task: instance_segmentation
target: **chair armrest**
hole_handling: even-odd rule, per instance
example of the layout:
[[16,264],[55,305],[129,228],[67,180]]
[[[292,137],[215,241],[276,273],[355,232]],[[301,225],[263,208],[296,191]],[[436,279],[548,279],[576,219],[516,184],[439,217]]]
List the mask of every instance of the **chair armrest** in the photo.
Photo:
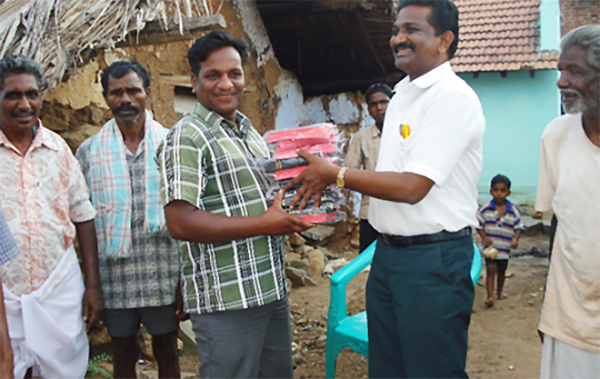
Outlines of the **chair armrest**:
[[354,259],[350,262],[344,267],[332,275],[330,279],[331,286],[338,286],[347,284],[349,281],[372,262],[377,242],[375,241],[360,254]]

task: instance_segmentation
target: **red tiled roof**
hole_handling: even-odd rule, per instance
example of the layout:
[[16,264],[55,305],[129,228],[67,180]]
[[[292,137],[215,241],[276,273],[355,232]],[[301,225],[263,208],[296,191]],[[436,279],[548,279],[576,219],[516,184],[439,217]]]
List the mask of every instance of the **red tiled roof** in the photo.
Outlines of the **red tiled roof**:
[[455,72],[506,71],[550,69],[556,68],[559,51],[540,52],[540,0],[454,0],[460,12],[460,36],[459,47],[455,57],[451,61]]

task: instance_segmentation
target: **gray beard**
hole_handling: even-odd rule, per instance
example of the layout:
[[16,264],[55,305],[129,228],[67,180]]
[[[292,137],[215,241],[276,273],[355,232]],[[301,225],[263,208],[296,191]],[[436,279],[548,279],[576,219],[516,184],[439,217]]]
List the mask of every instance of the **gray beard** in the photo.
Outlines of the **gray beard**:
[[597,112],[599,106],[598,99],[596,99],[589,97],[586,98],[580,95],[577,91],[573,91],[578,97],[576,102],[572,103],[565,101],[561,101],[564,111],[569,114],[580,113],[592,113]]
[[580,113],[584,110],[584,106],[581,98],[579,96],[579,99],[574,103],[573,103],[562,101],[563,110],[568,114]]

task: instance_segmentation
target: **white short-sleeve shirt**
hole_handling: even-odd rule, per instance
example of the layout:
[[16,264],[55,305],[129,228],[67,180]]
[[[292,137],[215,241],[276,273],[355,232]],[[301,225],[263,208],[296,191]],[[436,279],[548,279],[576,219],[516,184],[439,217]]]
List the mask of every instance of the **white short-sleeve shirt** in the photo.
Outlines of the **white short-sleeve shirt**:
[[558,117],[547,126],[542,136],[536,210],[543,211],[553,210],[559,220],[556,232],[539,327],[541,331],[559,340],[582,349],[600,353],[600,148],[591,143],[584,131],[581,121],[581,113]]
[[[478,226],[476,218],[478,192],[476,187],[482,170],[482,145],[485,121],[479,99],[473,90],[453,72],[449,62],[446,62],[411,82],[407,76],[395,86],[395,94],[392,98],[387,109],[381,141],[380,152],[376,171],[420,174],[432,180],[435,184],[423,200],[414,205],[370,198],[369,221],[380,233],[408,236],[434,233],[444,230],[453,232],[468,226]],[[409,130],[408,136],[401,136],[402,125]]]

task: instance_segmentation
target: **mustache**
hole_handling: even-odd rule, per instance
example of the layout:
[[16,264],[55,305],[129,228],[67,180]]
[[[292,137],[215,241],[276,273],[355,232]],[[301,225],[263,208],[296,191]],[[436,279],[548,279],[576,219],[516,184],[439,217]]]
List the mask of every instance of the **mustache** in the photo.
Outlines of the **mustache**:
[[139,107],[129,104],[122,104],[117,106],[111,110],[113,114],[115,114],[124,111],[133,111],[137,113],[141,112],[140,111]]
[[572,89],[562,89],[560,92],[561,97],[575,95],[581,97],[580,93],[576,90]]
[[403,43],[402,43],[395,45],[393,49],[396,54],[400,49],[410,49],[414,51],[416,48],[417,47],[413,44],[409,42],[405,42]]
[[22,116],[35,116],[36,114],[35,110],[31,109],[33,110],[25,111],[14,111],[10,113],[12,118],[13,117],[16,118]]

